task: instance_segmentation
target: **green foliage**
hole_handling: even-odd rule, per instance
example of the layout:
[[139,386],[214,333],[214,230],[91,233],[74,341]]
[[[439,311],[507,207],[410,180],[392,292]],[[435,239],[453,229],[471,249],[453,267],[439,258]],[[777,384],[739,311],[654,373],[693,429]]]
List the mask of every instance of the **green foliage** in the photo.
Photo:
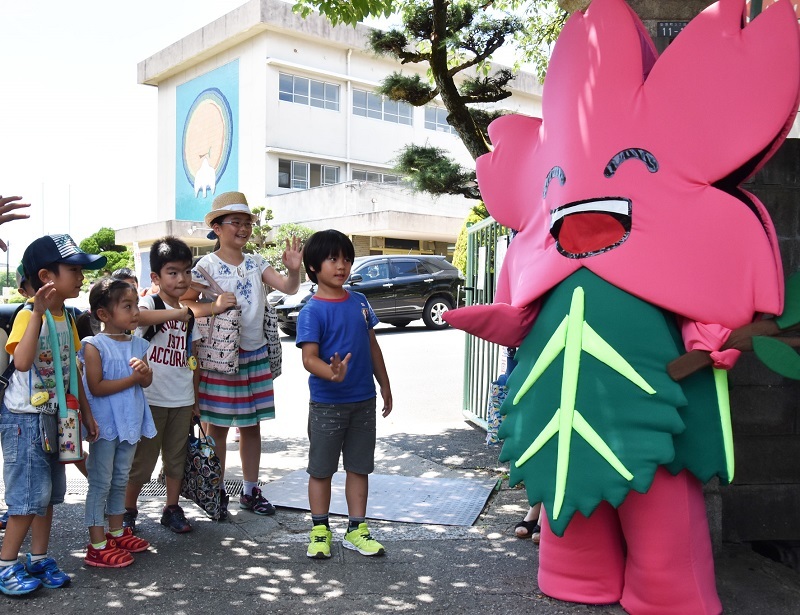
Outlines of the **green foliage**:
[[10,292],[9,297],[7,302],[10,304],[15,304],[24,303],[27,299],[22,295],[15,289]]
[[460,269],[466,276],[467,255],[468,228],[474,224],[483,220],[490,216],[484,204],[481,202],[473,207],[464,222],[458,236],[454,250],[453,259],[453,265]]
[[459,194],[468,198],[480,198],[475,179],[475,172],[464,168],[449,158],[444,150],[427,145],[421,146],[411,144],[405,147],[399,154],[395,162],[395,170],[406,178],[416,190],[428,192],[432,194]]
[[427,83],[423,81],[419,75],[408,76],[398,72],[394,72],[379,85],[376,91],[384,95],[391,100],[407,102],[415,106],[423,106],[435,98],[437,91]]
[[[286,240],[295,237],[305,243],[314,232],[314,230],[306,226],[294,223],[286,223],[276,227],[274,235],[274,243],[262,247],[257,250],[269,263],[277,272],[285,274],[287,271],[282,261],[282,255],[286,245]],[[301,269],[301,279],[302,277],[302,267]]]
[[260,206],[252,208],[252,213],[257,216],[258,220],[254,225],[252,234],[250,240],[246,246],[246,250],[253,252],[260,252],[262,248],[266,246],[266,238],[272,229],[269,223],[273,218],[272,210],[264,207]]
[[82,241],[79,246],[83,251],[92,254],[100,254],[106,257],[108,263],[102,270],[84,270],[85,286],[89,285],[98,279],[122,267],[134,269],[134,261],[133,254],[128,248],[116,244],[115,230],[107,227],[103,227]]
[[382,16],[387,17],[391,15],[395,4],[392,0],[298,0],[292,9],[305,18],[315,10],[326,16],[334,25],[343,24],[354,26],[369,16],[378,17]]
[[121,252],[126,250],[125,247],[117,245],[115,241],[115,231],[108,227],[103,227],[82,241],[79,246],[83,251],[92,254],[99,254],[108,251]]

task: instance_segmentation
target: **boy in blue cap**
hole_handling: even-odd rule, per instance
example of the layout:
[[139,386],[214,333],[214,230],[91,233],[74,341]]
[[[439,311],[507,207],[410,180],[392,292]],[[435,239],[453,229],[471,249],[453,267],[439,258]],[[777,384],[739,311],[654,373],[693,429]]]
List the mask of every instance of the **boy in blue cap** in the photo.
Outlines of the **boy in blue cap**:
[[[80,344],[74,322],[66,315],[64,300],[78,297],[83,281],[82,269],[99,269],[105,265],[106,257],[84,253],[69,235],[52,235],[39,238],[26,248],[22,260],[25,278],[35,293],[31,309],[21,310],[15,319],[6,346],[15,363],[16,370],[10,377],[0,409],[0,437],[3,449],[5,494],[9,517],[0,554],[0,592],[10,595],[27,595],[41,587],[56,588],[68,585],[71,578],[59,569],[55,560],[47,555],[54,505],[63,502],[66,489],[65,466],[58,461],[57,436],[48,435],[46,416],[58,413],[57,378],[61,378],[68,388],[70,368]],[[96,426],[79,382],[78,397],[89,440],[96,438]],[[30,551],[24,565],[18,561],[19,550],[30,529],[31,533]],[[51,340],[48,327],[43,325],[47,310],[53,316],[57,340]],[[61,373],[55,373],[55,353],[60,357]]]

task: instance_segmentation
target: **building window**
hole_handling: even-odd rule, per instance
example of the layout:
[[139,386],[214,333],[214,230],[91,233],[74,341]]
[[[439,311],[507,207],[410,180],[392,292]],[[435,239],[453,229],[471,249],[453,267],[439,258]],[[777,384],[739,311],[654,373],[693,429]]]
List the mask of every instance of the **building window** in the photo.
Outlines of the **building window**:
[[356,115],[396,123],[408,125],[412,125],[413,107],[408,103],[389,100],[382,95],[362,90],[354,89],[353,94],[353,114]]
[[337,166],[282,159],[279,159],[278,176],[278,184],[279,188],[305,189],[339,183],[340,168]]
[[339,86],[337,85],[288,74],[280,73],[279,78],[279,99],[284,101],[337,111],[339,110]]
[[339,167],[330,165],[321,165],[321,180],[322,185],[331,185],[339,183]]
[[445,132],[452,134],[456,133],[455,129],[447,122],[448,113],[446,109],[429,105],[425,107],[425,128],[436,131]]
[[356,169],[353,169],[352,174],[352,179],[356,181],[367,181],[377,183],[398,184],[402,183],[402,179],[400,176],[392,174],[387,174]]

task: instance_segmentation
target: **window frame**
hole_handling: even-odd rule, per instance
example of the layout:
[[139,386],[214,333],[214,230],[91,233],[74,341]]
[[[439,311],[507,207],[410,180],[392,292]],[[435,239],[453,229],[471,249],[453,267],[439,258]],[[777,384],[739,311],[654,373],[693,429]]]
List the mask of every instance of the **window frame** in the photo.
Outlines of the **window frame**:
[[[279,72],[279,85],[278,92],[280,101],[304,105],[310,107],[339,112],[341,103],[341,86],[337,84],[283,72]],[[317,90],[321,89],[322,98],[314,95],[315,85]],[[292,79],[291,91],[287,88],[286,79]],[[305,81],[305,88],[299,88],[301,90],[298,94],[298,84],[302,86]]]
[[365,90],[354,88],[351,103],[351,110],[353,115],[370,119],[375,119],[391,123],[413,127],[413,106],[406,102],[389,100],[386,96]]

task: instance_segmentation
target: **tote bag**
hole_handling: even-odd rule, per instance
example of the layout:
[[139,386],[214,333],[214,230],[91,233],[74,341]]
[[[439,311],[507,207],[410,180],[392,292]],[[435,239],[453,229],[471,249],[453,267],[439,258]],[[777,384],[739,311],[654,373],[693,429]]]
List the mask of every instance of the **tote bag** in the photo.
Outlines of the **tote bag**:
[[187,447],[187,454],[181,490],[181,495],[194,502],[214,520],[218,520],[222,517],[220,488],[222,484],[221,476],[222,472],[220,461],[214,450],[215,441],[207,436],[198,422],[200,437],[194,435],[194,429],[190,431]]
[[[240,341],[240,334],[242,310],[235,306],[222,313],[203,318],[197,318],[196,323],[202,336],[198,343],[197,358],[201,369],[227,374],[233,374],[238,373],[238,364]],[[224,292],[208,273],[202,267],[196,266],[197,271],[205,278],[212,292],[203,291],[216,297]]]

